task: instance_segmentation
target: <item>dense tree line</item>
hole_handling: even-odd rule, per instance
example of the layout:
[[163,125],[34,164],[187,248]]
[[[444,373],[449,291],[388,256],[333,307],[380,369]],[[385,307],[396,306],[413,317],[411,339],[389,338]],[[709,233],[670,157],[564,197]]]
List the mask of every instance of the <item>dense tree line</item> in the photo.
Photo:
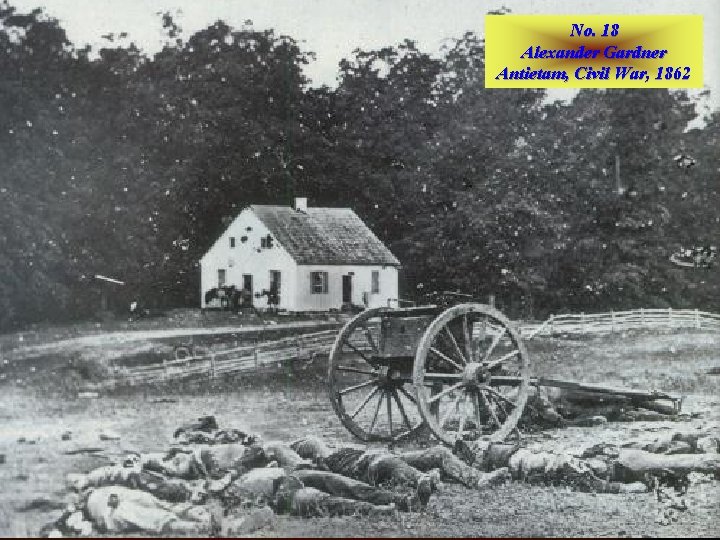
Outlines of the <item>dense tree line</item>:
[[[141,298],[160,306],[197,304],[198,259],[232,218],[248,203],[289,203],[296,194],[309,197],[312,205],[351,206],[384,239],[404,264],[405,297],[414,298],[447,288],[486,298],[489,293],[514,316],[544,316],[551,312],[647,306],[701,307],[720,311],[719,270],[673,267],[668,258],[677,248],[716,243],[720,217],[720,113],[714,112],[702,129],[686,130],[698,112],[683,92],[660,90],[582,90],[572,103],[548,103],[542,90],[485,90],[483,41],[471,32],[457,39],[437,57],[419,51],[412,41],[371,51],[359,50],[340,63],[337,88],[313,87],[303,70],[314,58],[292,38],[246,25],[237,30],[220,21],[186,38],[168,14],[160,22],[168,35],[163,50],[150,57],[118,33],[99,51],[72,46],[59,23],[38,10],[25,15],[0,2],[0,328],[40,321],[92,316],[98,309],[96,273],[125,281],[115,295]],[[678,166],[677,156],[692,157],[692,165]]]

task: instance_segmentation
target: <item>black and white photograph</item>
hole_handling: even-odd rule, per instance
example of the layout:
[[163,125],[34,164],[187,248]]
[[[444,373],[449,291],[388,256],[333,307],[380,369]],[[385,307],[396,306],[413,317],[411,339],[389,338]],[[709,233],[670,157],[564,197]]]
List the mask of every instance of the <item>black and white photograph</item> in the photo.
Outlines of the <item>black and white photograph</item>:
[[[720,2],[703,0],[0,0],[0,537],[720,537]],[[542,88],[486,88],[486,15],[702,15],[702,57],[703,88]]]

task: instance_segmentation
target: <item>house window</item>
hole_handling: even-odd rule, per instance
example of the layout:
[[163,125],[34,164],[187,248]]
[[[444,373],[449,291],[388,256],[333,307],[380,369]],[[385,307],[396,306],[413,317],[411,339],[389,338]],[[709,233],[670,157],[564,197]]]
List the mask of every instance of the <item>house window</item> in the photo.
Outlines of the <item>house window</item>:
[[218,286],[219,288],[225,286],[226,282],[226,270],[224,269],[218,269]]
[[266,249],[272,248],[273,246],[273,239],[271,235],[268,235],[264,237],[261,237],[261,248]]
[[328,272],[315,271],[317,272],[311,272],[310,274],[311,294],[328,294]]
[[380,292],[380,288],[379,271],[372,271],[371,276],[371,293],[374,294],[379,294]]
[[230,237],[229,240],[230,248],[235,248],[236,244],[235,237]]

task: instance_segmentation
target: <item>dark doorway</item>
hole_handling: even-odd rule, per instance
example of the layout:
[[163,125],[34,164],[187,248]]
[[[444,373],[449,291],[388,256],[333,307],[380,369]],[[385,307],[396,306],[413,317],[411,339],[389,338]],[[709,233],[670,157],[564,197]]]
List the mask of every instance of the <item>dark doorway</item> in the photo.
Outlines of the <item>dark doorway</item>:
[[243,305],[253,305],[253,276],[249,274],[243,274]]
[[268,304],[273,307],[277,307],[280,303],[281,281],[281,272],[274,270],[270,270],[270,289],[268,295]]
[[342,275],[342,300],[343,304],[347,304],[351,303],[352,299],[352,275]]

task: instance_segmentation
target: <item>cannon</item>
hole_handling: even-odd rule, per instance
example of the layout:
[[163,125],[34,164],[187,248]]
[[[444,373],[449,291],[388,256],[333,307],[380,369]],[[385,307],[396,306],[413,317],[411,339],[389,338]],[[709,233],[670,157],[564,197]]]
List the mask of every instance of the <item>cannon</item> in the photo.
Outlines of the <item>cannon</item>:
[[517,431],[517,426],[528,398],[531,381],[531,363],[518,331],[507,317],[491,306],[478,303],[464,303],[446,307],[434,305],[403,308],[375,308],[366,310],[353,318],[340,331],[330,352],[328,364],[328,389],[333,408],[344,426],[361,441],[395,442],[428,429],[438,439],[447,445],[454,445],[457,440],[487,439],[498,443]]
[[[479,303],[466,303],[443,306],[431,305],[407,308],[375,308],[366,310],[353,318],[341,329],[330,352],[328,362],[328,386],[331,403],[341,422],[349,431],[362,441],[395,442],[428,431],[447,446],[455,446],[457,442],[482,439],[491,442],[502,442],[512,435],[520,438],[519,425],[532,387],[556,387],[566,392],[566,398],[583,401],[615,402],[668,415],[679,414],[683,398],[655,390],[646,391],[532,376],[532,366],[519,332],[513,323],[494,307]],[[522,418],[523,427],[528,428],[528,418]]]

